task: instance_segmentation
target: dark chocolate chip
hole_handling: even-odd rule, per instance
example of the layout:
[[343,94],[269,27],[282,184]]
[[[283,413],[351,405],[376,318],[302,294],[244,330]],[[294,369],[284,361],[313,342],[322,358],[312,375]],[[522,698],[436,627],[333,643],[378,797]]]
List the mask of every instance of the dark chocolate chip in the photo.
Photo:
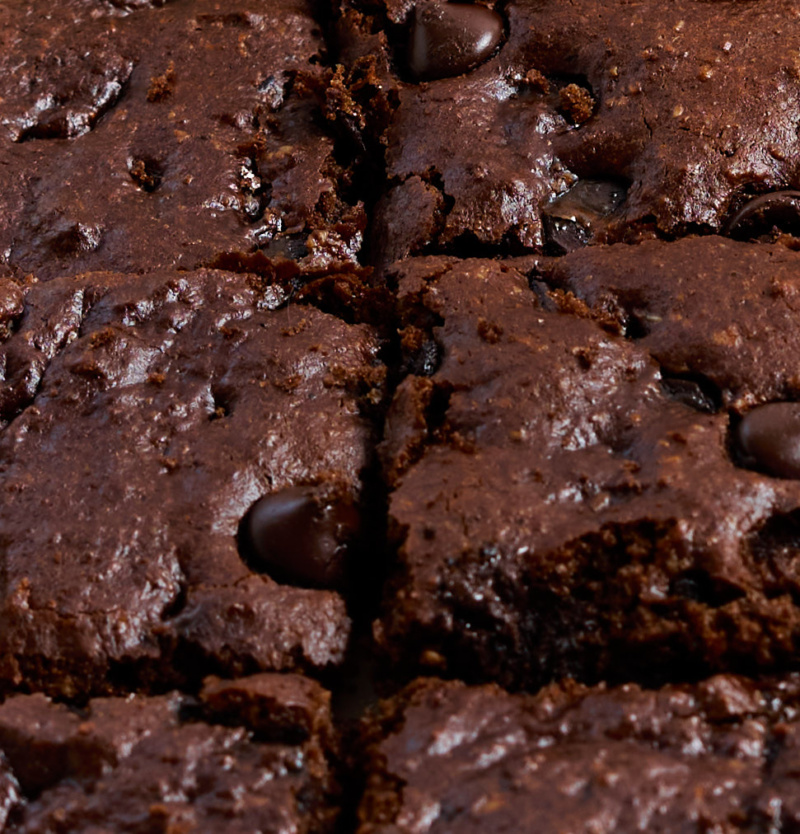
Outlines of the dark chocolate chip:
[[625,198],[627,190],[618,183],[604,180],[587,180],[578,181],[569,191],[556,198],[544,208],[545,224],[549,241],[565,253],[587,245],[607,217],[617,210]]
[[49,244],[53,254],[59,257],[70,256],[84,252],[89,252],[98,249],[101,243],[102,233],[100,227],[87,225],[82,223],[76,223],[56,232],[50,239]]
[[346,500],[326,500],[315,487],[292,487],[264,497],[255,504],[246,516],[243,530],[245,557],[256,569],[262,570],[278,581],[314,587],[333,588],[341,586],[345,578],[347,556],[359,529],[359,515],[353,504]]
[[493,53],[503,37],[503,20],[497,13],[483,6],[464,4],[447,4],[438,2],[430,5],[421,5],[416,8],[412,25],[408,51],[408,62],[411,73],[418,80],[430,80],[462,74],[476,67]]
[[724,230],[727,235],[736,239],[747,240],[764,235],[783,233],[800,236],[800,191],[788,190],[762,195],[748,202],[728,221]]
[[755,467],[777,477],[796,479],[800,479],[800,403],[783,402],[767,404],[754,409],[745,416],[738,427],[738,439],[742,451]]
[[286,236],[273,239],[265,242],[259,246],[259,250],[267,257],[271,259],[283,258],[291,261],[300,259],[308,255],[307,240],[307,236]]
[[704,413],[715,413],[719,410],[721,403],[721,396],[718,390],[713,390],[709,382],[701,383],[695,380],[678,377],[666,377],[662,378],[662,387],[667,395],[673,399],[691,408]]

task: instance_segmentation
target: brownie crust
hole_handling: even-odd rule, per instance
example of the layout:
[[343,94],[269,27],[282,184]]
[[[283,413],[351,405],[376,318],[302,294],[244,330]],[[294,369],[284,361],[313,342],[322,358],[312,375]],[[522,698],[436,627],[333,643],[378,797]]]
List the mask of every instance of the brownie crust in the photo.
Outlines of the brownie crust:
[[[399,384],[388,415],[382,453],[389,490],[390,533],[399,553],[375,635],[396,665],[430,668],[475,681],[495,680],[509,686],[532,688],[563,674],[585,679],[681,679],[711,671],[783,668],[795,662],[800,612],[796,606],[798,481],[779,477],[744,459],[736,441],[737,417],[704,398],[702,389],[675,387],[646,349],[647,339],[623,339],[589,314],[562,313],[565,295],[552,296],[512,267],[491,261],[430,258],[405,261],[393,270],[409,375]],[[773,339],[765,332],[762,358],[771,344],[777,361],[786,347],[777,319]],[[675,339],[676,350],[688,348],[683,334]],[[750,349],[744,343],[741,373]]]
[[315,683],[297,676],[261,675],[233,681],[209,680],[196,699],[177,693],[154,697],[102,698],[92,700],[80,710],[50,701],[41,694],[12,696],[0,706],[2,821],[7,831],[204,831],[235,832],[270,831],[327,832],[334,829],[339,790],[328,761],[336,746],[331,732],[329,694]]

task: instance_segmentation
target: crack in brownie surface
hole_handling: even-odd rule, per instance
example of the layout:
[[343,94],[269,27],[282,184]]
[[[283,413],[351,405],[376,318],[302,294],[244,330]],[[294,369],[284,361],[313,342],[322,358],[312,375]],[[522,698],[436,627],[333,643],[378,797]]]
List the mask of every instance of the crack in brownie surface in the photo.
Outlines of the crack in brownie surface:
[[[341,594],[333,591],[281,584],[246,563],[236,546],[240,522],[259,497],[307,487],[318,507],[359,505],[362,470],[369,464],[372,427],[360,411],[361,398],[381,389],[383,376],[375,333],[367,326],[349,325],[309,307],[268,310],[269,289],[253,276],[203,271],[135,276],[101,274],[29,286],[12,333],[0,347],[8,382],[39,376],[27,399],[11,396],[20,411],[0,433],[0,553],[2,557],[0,616],[0,675],[5,686],[35,687],[72,697],[141,685],[165,686],[185,674],[324,667],[341,662],[350,623]],[[33,343],[48,357],[33,353]]]
[[35,271],[41,279],[99,269],[138,272],[157,268],[209,266],[220,255],[259,249],[319,267],[355,260],[364,224],[361,207],[347,200],[350,172],[337,163],[333,138],[322,130],[317,99],[325,83],[324,43],[310,3],[302,0],[263,3],[245,0],[223,6],[211,0],[116,5],[96,0],[70,0],[53,9],[51,3],[28,3],[24,13],[6,4],[0,11],[3,49],[0,66],[0,263],[22,274]]

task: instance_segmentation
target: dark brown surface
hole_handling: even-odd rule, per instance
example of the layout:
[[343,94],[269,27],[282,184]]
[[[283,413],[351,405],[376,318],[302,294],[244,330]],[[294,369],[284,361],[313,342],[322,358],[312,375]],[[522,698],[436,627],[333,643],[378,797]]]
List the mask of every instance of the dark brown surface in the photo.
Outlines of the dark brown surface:
[[[325,691],[307,678],[270,674],[233,682],[203,677],[296,669],[334,684],[340,731],[375,698],[420,669],[532,690],[564,674],[617,681],[695,680],[712,671],[759,673],[797,668],[800,642],[800,396],[798,299],[800,203],[796,128],[800,114],[800,5],[793,0],[507,2],[418,0],[37,0],[0,6],[0,698],[0,827],[23,831],[349,831],[363,778],[362,833],[447,830],[788,832],[800,827],[793,749],[800,688],[797,677],[751,684],[729,676],[653,692],[553,686],[534,697],[444,683],[418,683],[385,707],[369,731],[368,752],[338,794],[324,760],[336,745]],[[18,694],[42,688],[70,705]],[[379,267],[374,276],[352,265],[360,257]],[[384,416],[386,376],[395,396]],[[127,701],[90,698],[135,691]]]
[[566,831],[590,831],[594,834],[635,831],[682,832],[710,831],[727,832],[791,831],[799,824],[797,751],[800,681],[796,676],[753,682],[731,676],[716,676],[696,686],[673,686],[645,692],[634,686],[614,689],[551,686],[535,696],[512,696],[493,686],[473,688],[430,680],[417,682],[384,708],[369,728],[367,751],[369,788],[360,810],[360,834],[418,834],[525,831],[559,834]]
[[[433,258],[408,261],[394,270],[409,366],[414,372],[400,383],[388,416],[383,452],[390,489],[390,527],[400,558],[375,635],[393,659],[465,677],[530,687],[562,674],[623,679],[686,677],[707,670],[771,668],[795,664],[800,612],[797,605],[800,481],[768,477],[745,467],[731,443],[729,414],[697,407],[668,386],[644,347],[608,333],[592,320],[552,311],[550,300],[538,301],[521,274],[496,262]],[[776,341],[776,358],[785,346]]]
[[331,832],[336,819],[337,787],[326,758],[331,740],[328,693],[316,684],[295,676],[263,675],[235,681],[210,680],[197,700],[174,694],[154,698],[95,699],[79,711],[48,701],[43,695],[13,696],[0,707],[0,748],[3,752],[0,780],[0,816],[6,832],[191,832]]
[[[372,220],[372,258],[381,265],[420,251],[468,251],[476,246],[534,250],[544,245],[541,206],[566,189],[573,177],[555,158],[550,135],[568,124],[550,105],[547,97],[537,92],[529,93],[526,76],[530,62],[521,56],[523,35],[513,30],[499,52],[464,75],[453,75],[421,84],[414,82],[406,62],[415,56],[405,50],[412,21],[411,4],[355,3],[342,3],[343,14],[336,23],[346,72],[332,91],[331,102],[337,109],[337,119],[365,138],[374,156],[385,158],[385,178]],[[394,25],[382,14],[382,6],[403,7],[388,11]],[[436,2],[420,3],[422,9],[436,9]],[[359,12],[366,7],[377,14]]]
[[324,42],[310,0],[175,0],[171,2],[110,3],[99,0],[67,0],[63,2],[4,3],[0,9],[0,265],[22,274],[35,271],[40,279],[98,269],[139,272],[159,268],[209,266],[220,254],[264,248],[268,254],[300,258],[317,267],[355,259],[363,226],[362,210],[347,200],[349,174],[335,159],[333,139],[323,130],[317,102],[326,78]]
[[[583,180],[611,182],[621,188],[624,198],[583,236],[589,239],[632,240],[651,235],[678,236],[692,230],[720,231],[752,194],[799,187],[796,127],[800,109],[797,56],[800,39],[793,21],[800,10],[796,1],[734,2],[592,0],[555,4],[531,0],[484,4],[503,12],[507,34],[497,53],[471,71],[420,84],[413,81],[414,53],[405,47],[418,6],[436,8],[439,0],[343,0],[339,34],[346,70],[340,107],[342,120],[369,137],[386,161],[386,178],[374,218],[373,257],[381,265],[412,253],[512,253],[541,248],[551,234],[542,224],[549,202]],[[424,185],[432,191],[418,206],[415,228],[395,210]]]
[[320,669],[342,661],[350,622],[341,595],[328,589],[311,590],[274,581],[262,564],[256,571],[236,548],[240,522],[259,497],[304,485],[333,504],[356,505],[362,498],[361,474],[371,459],[372,427],[359,410],[364,398],[379,393],[383,378],[375,332],[299,305],[270,311],[272,286],[250,276],[203,271],[134,277],[105,274],[20,287],[4,284],[12,298],[11,334],[0,345],[0,366],[6,370],[0,393],[7,425],[0,434],[0,540],[2,544],[0,615],[0,677],[4,686],[41,687],[70,697],[146,684],[163,687],[177,676],[293,668]]
[[564,310],[582,316],[592,316],[607,328],[624,334],[655,356],[667,376],[691,379],[720,403],[740,411],[763,402],[800,398],[800,366],[796,360],[800,349],[800,254],[781,245],[754,245],[711,236],[668,243],[651,241],[634,246],[593,247],[542,263],[537,273],[551,288],[561,292],[555,298]]

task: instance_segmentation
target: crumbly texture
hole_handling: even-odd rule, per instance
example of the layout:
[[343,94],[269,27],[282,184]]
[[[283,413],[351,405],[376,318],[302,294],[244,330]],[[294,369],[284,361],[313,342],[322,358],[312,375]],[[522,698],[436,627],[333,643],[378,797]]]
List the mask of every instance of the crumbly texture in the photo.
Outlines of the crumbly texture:
[[[138,695],[122,699],[94,699],[79,711],[50,701],[42,695],[14,696],[0,706],[0,797],[0,814],[5,832],[67,831],[162,832],[214,831],[219,832],[327,832],[333,829],[338,790],[328,764],[330,733],[329,695],[319,685],[295,676],[262,675],[234,681],[210,680],[197,699],[174,694],[150,698]],[[292,712],[295,720],[286,720],[287,710]]]
[[408,261],[394,270],[410,373],[399,385],[388,416],[382,451],[390,491],[389,520],[400,558],[375,635],[395,662],[447,671],[451,675],[529,688],[566,673],[586,679],[679,678],[709,670],[772,668],[794,663],[800,631],[796,563],[800,493],[797,481],[769,477],[742,466],[732,442],[729,414],[700,408],[672,389],[644,347],[609,333],[592,320],[553,311],[545,293],[533,294],[520,272],[496,262],[433,258]]
[[671,686],[652,692],[631,685],[614,689],[552,686],[534,696],[510,695],[493,686],[474,688],[431,680],[417,682],[384,706],[366,730],[368,788],[360,809],[360,834],[529,831],[541,832],[590,831],[600,834],[634,831],[790,831],[800,820],[796,766],[800,681],[796,676],[755,682],[724,674],[692,686]]
[[796,358],[800,349],[800,253],[781,245],[750,245],[713,236],[666,243],[651,241],[635,246],[621,245],[590,247],[542,264],[536,274],[554,290],[553,298],[564,311],[594,318],[608,330],[624,334],[657,359],[666,378],[705,399],[707,408],[730,407],[739,412],[758,403],[800,399],[800,378]]
[[[414,253],[510,254],[547,245],[550,202],[581,181],[606,181],[618,185],[623,199],[600,214],[587,236],[595,240],[635,240],[653,235],[674,237],[693,230],[720,231],[749,195],[798,186],[797,120],[800,115],[800,37],[793,22],[800,11],[796,0],[769,0],[757,3],[646,0],[632,5],[626,0],[553,4],[522,0],[501,4],[507,35],[493,56],[468,73],[417,84],[408,74],[406,54],[416,4],[391,0],[344,0],[338,29],[344,67],[341,95],[335,98],[342,122],[369,138],[385,158],[386,178],[374,218],[374,256],[380,265]],[[418,209],[410,219],[401,208],[413,203]]]
[[261,249],[271,256],[289,257],[319,268],[355,259],[364,225],[363,211],[357,202],[349,202],[350,172],[336,162],[333,137],[321,127],[319,102],[326,79],[325,48],[311,0],[235,0],[175,0],[169,3],[71,0],[56,4],[34,0],[23,5],[3,4],[0,17],[0,266],[22,275],[35,271],[40,280],[92,270],[138,272],[161,268],[189,268],[214,265],[222,256]]
[[0,344],[2,416],[8,423],[0,434],[0,532],[3,583],[0,598],[0,676],[3,686],[33,687],[68,696],[169,684],[177,676],[325,667],[342,661],[350,621],[339,592],[281,584],[246,562],[237,543],[240,522],[259,497],[306,484],[331,501],[358,506],[362,496],[361,473],[371,460],[372,428],[360,407],[381,391],[383,375],[375,332],[301,305],[270,311],[273,286],[253,276],[200,270],[135,277],[106,274],[27,285],[5,284],[7,337]]
[[[794,736],[800,708],[800,536],[800,0],[30,0],[0,3],[0,830],[138,834],[230,831],[305,834],[491,831],[761,833],[800,831]],[[378,693],[396,693],[421,671],[464,682],[421,681],[382,705],[356,748],[355,720]]]
[[379,9],[359,10],[368,4],[345,4],[337,24],[345,71],[329,93],[338,118],[385,158],[385,179],[372,221],[372,257],[380,266],[421,251],[455,252],[476,247],[538,249],[544,245],[541,206],[568,187],[573,178],[555,156],[551,136],[567,126],[567,121],[539,91],[531,93],[524,77],[531,64],[520,55],[523,45],[513,33],[497,55],[469,73],[420,84],[408,81],[403,70],[401,56],[409,25],[407,16],[389,10],[389,27]]

